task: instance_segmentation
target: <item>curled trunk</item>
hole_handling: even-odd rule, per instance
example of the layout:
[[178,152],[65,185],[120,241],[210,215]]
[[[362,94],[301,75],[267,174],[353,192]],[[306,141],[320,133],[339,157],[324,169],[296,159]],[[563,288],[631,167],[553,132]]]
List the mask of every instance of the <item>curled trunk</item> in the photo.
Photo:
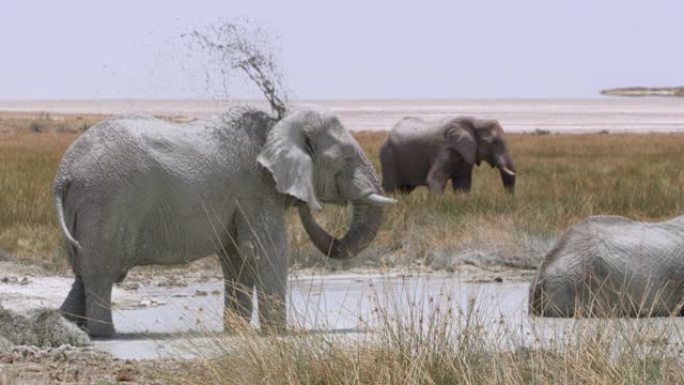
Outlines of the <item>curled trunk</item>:
[[382,218],[383,210],[382,206],[374,205],[355,199],[352,203],[352,219],[351,224],[346,234],[340,239],[335,238],[319,226],[313,217],[309,208],[306,204],[300,204],[298,207],[300,218],[309,237],[314,245],[324,254],[334,259],[344,260],[352,258],[369,245],[375,237],[382,222]]

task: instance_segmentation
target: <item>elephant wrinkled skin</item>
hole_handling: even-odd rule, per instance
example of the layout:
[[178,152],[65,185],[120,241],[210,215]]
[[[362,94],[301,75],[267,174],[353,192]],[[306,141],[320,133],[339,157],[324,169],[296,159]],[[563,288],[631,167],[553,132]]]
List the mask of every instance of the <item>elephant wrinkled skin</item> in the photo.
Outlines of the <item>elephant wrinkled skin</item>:
[[[300,216],[314,245],[325,254],[340,259],[352,257],[372,241],[381,223],[383,206],[394,201],[384,197],[375,171],[358,144],[336,116],[322,109],[312,107],[294,112],[278,122],[260,111],[247,111],[211,120],[177,124],[149,117],[118,117],[98,123],[78,138],[63,155],[54,183],[54,197],[59,223],[66,240],[66,247],[76,280],[61,308],[62,314],[87,329],[91,336],[108,337],[114,333],[110,306],[112,285],[122,280],[130,268],[140,265],[184,263],[216,253],[220,256],[225,282],[226,316],[236,314],[247,322],[252,315],[252,289],[257,291],[261,327],[280,331],[286,324],[285,298],[287,281],[287,269],[285,211],[292,204],[299,204]],[[353,216],[348,233],[341,239],[335,239],[316,224],[308,208],[319,208],[320,203],[352,204]]]
[[659,316],[680,315],[684,297],[684,215],[667,221],[656,223],[637,222],[621,216],[592,216],[570,228],[546,255],[530,288],[529,309],[532,315],[553,317],[604,316]]
[[507,191],[513,192],[515,184],[515,167],[504,138],[503,130],[497,120],[483,120],[470,117],[460,117],[431,122],[408,116],[395,125],[380,150],[383,181],[383,187],[386,192],[409,192],[418,186],[427,186],[432,193],[442,193],[449,179],[451,179],[454,190],[467,192],[471,189],[472,170],[475,165],[480,165],[482,160],[499,169],[503,184]]

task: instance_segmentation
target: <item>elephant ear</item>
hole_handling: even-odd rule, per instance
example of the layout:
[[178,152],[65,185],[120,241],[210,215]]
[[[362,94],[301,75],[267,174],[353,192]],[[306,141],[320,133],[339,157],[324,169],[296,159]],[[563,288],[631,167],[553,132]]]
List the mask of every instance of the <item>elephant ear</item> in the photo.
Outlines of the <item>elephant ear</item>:
[[281,120],[271,130],[268,135],[264,146],[257,158],[258,163],[270,171],[275,181],[277,192],[290,195],[307,203],[309,207],[316,210],[320,209],[320,204],[316,198],[313,183],[313,160],[306,150],[307,134],[304,118],[301,113],[294,113]]
[[445,138],[448,146],[458,152],[468,164],[473,165],[477,160],[476,156],[477,154],[477,143],[476,136],[473,129],[463,122],[457,121],[449,122],[445,130]]
[[473,125],[477,133],[478,138],[483,142],[485,142],[480,144],[489,145],[493,143],[496,133],[496,129],[499,125],[498,121],[494,120],[478,120],[473,123]]

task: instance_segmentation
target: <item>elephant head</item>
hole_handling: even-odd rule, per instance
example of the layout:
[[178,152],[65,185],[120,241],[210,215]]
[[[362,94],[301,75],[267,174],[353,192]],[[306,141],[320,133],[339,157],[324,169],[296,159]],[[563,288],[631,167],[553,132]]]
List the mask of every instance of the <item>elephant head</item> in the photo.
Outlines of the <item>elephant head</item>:
[[444,134],[448,146],[459,153],[466,163],[479,165],[484,160],[491,166],[499,169],[503,185],[510,192],[514,192],[515,182],[515,168],[512,157],[505,142],[503,130],[498,121],[494,120],[484,120],[467,117],[462,117],[448,121],[445,128]]
[[[318,109],[307,109],[294,112],[280,121],[270,130],[263,149],[256,160],[271,172],[279,192],[290,195],[299,201],[298,209],[303,225],[314,245],[322,252],[332,258],[347,259],[356,255],[373,240],[381,224],[383,206],[396,202],[384,196],[377,174],[357,142],[332,113]],[[345,205],[351,202],[353,215],[351,224],[346,234],[340,239],[335,239],[315,222],[310,209],[320,209],[320,202]]]

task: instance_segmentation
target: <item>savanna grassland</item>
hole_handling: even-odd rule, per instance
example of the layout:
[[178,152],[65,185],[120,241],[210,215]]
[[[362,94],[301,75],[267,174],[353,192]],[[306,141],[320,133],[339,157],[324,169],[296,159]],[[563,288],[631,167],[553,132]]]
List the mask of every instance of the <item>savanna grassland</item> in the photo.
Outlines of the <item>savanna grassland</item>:
[[[156,362],[125,362],[136,367],[139,383],[196,384],[554,384],[684,384],[681,368],[681,345],[671,341],[681,332],[671,317],[654,323],[608,320],[597,322],[574,321],[568,335],[547,340],[542,329],[522,338],[519,330],[509,330],[489,318],[482,318],[475,297],[465,309],[430,296],[408,310],[408,317],[397,318],[381,307],[375,313],[381,325],[371,333],[357,337],[331,333],[300,333],[295,330],[288,338],[265,338],[250,328],[235,328],[238,338],[217,341],[211,351],[194,352],[205,359],[178,362],[167,369]],[[454,194],[449,186],[445,195],[434,198],[421,188],[406,196],[395,196],[400,202],[387,211],[386,220],[375,242],[356,260],[342,263],[325,260],[311,245],[293,209],[289,218],[290,248],[293,264],[299,267],[321,266],[331,269],[359,266],[372,267],[419,265],[447,271],[467,263],[534,267],[559,234],[568,226],[591,214],[617,214],[643,220],[662,220],[682,213],[684,198],[684,134],[614,134],[562,135],[508,134],[508,141],[515,160],[518,175],[515,195],[504,192],[497,172],[485,165],[475,170],[471,194]],[[103,117],[12,114],[0,114],[0,259],[42,266],[51,272],[67,271],[52,205],[51,182],[62,153],[82,130]],[[316,216],[327,228],[342,234],[348,220],[346,210],[329,206]],[[378,149],[387,133],[363,132],[354,134],[379,171]],[[155,380],[142,380],[141,374],[146,366],[157,368],[145,376]]]
[[[308,240],[293,209],[290,217],[290,241],[293,263],[299,266],[326,265],[333,268],[355,265],[380,266],[419,264],[448,270],[460,263],[500,263],[524,267],[534,267],[557,236],[568,226],[589,215],[602,214],[622,215],[641,220],[661,220],[681,214],[684,204],[684,134],[605,134],[561,135],[508,134],[508,140],[517,168],[516,192],[513,196],[503,191],[497,171],[484,164],[474,172],[472,192],[466,195],[453,193],[449,185],[444,196],[430,196],[423,187],[406,196],[395,196],[400,202],[387,211],[386,220],[374,244],[359,258],[344,265],[322,259]],[[51,195],[51,182],[61,154],[78,135],[102,116],[60,116],[4,113],[0,119],[0,250],[4,250],[0,257],[62,269],[65,265],[61,252],[61,237],[55,223]],[[386,132],[357,132],[355,136],[379,171],[378,151]],[[348,219],[345,210],[329,206],[316,216],[329,229],[342,234]]]

